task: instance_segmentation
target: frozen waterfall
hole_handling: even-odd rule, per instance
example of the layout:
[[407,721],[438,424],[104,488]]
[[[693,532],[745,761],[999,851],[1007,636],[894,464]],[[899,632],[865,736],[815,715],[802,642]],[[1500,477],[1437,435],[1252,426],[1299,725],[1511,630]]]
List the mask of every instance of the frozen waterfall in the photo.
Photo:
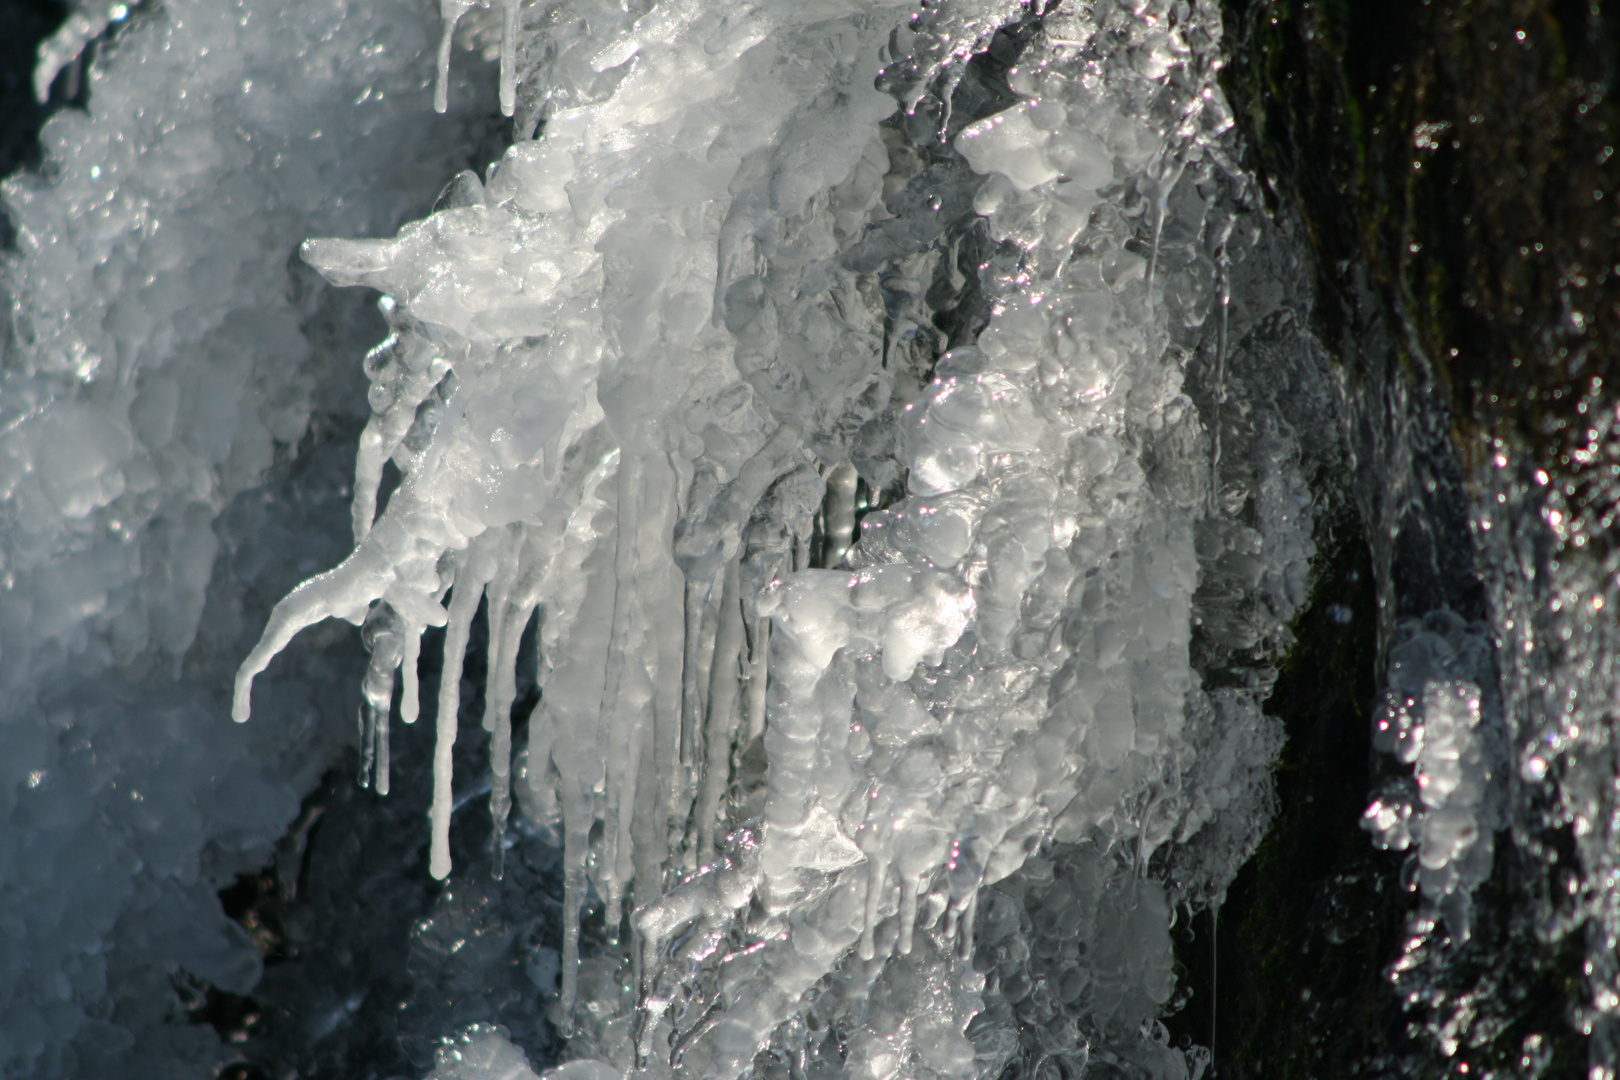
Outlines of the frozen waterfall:
[[[295,877],[325,807],[301,801],[352,744],[368,801],[432,789],[392,874],[448,904],[549,850],[561,895],[498,900],[529,920],[506,948],[529,980],[522,1006],[566,1040],[560,1066],[485,1015],[460,1023],[453,996],[494,977],[467,958],[463,987],[413,1021],[438,1047],[437,1080],[792,1077],[949,1080],[1202,1077],[1212,1050],[1171,1036],[1163,1020],[1189,1004],[1173,933],[1216,908],[1270,825],[1283,727],[1265,708],[1314,586],[1328,487],[1364,467],[1356,389],[1313,335],[1310,255],[1249,170],[1222,85],[1222,14],[1213,0],[628,0],[305,0],[90,1],[39,49],[39,97],[93,39],[89,108],[58,112],[43,132],[49,166],[3,186],[18,242],[0,264],[13,305],[0,390],[0,1073],[6,1076],[228,1075],[231,1051],[160,1004],[178,979],[208,1000],[250,1001],[266,950],[214,897],[223,883],[268,865]],[[1464,941],[1510,809],[1503,787],[1510,757],[1492,628],[1438,607],[1420,619],[1378,615],[1386,691],[1372,741],[1407,767],[1370,795],[1361,824],[1382,848],[1413,851],[1407,972],[1436,933]],[[365,1006],[366,990],[312,1007],[300,1037],[318,1043]],[[482,855],[454,837],[487,804]]]

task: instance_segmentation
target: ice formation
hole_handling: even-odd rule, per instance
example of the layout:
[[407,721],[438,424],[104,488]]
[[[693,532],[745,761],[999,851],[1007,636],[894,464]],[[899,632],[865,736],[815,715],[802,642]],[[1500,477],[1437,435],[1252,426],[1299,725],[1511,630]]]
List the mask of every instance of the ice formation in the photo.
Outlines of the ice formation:
[[1460,942],[1469,936],[1471,892],[1487,879],[1492,865],[1493,834],[1503,826],[1501,780],[1505,755],[1491,646],[1484,630],[1443,609],[1400,624],[1391,653],[1386,703],[1374,723],[1374,747],[1414,767],[1412,776],[1387,784],[1365,811],[1362,824],[1382,847],[1403,851],[1416,844],[1414,877],[1423,899],[1416,928],[1423,933],[1443,914],[1451,937]]
[[[7,186],[24,252],[8,264],[20,331],[7,363],[0,489],[7,501],[4,687],[19,702],[59,673],[187,654],[202,614],[219,510],[307,428],[312,295],[289,290],[287,235],[390,233],[415,189],[398,164],[452,176],[455,140],[426,122],[429,87],[441,111],[481,93],[446,81],[455,35],[500,57],[499,103],[520,137],[486,174],[456,174],[428,216],[385,240],[311,239],[301,254],[333,283],[378,288],[391,334],[365,358],[369,408],[352,487],[353,553],[284,597],[237,677],[232,715],[269,711],[262,676],[298,632],[330,616],[360,624],[371,661],[361,686],[365,776],[388,792],[390,716],[437,725],[430,871],[446,877],[462,655],[482,607],[490,641],[486,709],[497,860],[514,793],[533,825],[560,829],[567,868],[559,1024],[575,1033],[576,1074],[645,1069],[725,1079],[781,1067],[883,1078],[1079,1072],[1094,1060],[1158,1079],[1198,1073],[1202,1058],[1169,1046],[1158,1018],[1175,1004],[1171,922],[1216,899],[1265,827],[1278,728],[1261,713],[1272,657],[1305,596],[1314,516],[1305,477],[1335,454],[1329,391],[1294,317],[1298,269],[1268,242],[1216,80],[1219,16],[1211,3],[818,0],[754,5],[442,2],[439,12],[304,0],[296,50],[253,3],[228,21],[181,2],[128,31],[101,81],[158,76],[104,95],[125,111],[58,118],[48,132],[70,176]],[[237,841],[249,849],[291,819],[300,782],[287,748],[312,734],[148,734],[137,721],[127,738],[151,739],[158,832],[192,845],[165,863],[108,786],[113,855],[198,890],[196,851],[225,812],[176,830],[195,792],[259,782]],[[0,952],[13,992],[0,1049],[28,1069],[86,1028],[121,1043],[113,1020],[70,1016],[14,971],[91,965],[120,915],[174,906],[117,897],[26,957]],[[524,1077],[530,1068],[498,1032],[477,1030],[448,1051],[438,1075]],[[19,773],[79,784],[40,722],[5,727]],[[518,755],[512,741],[517,652],[533,623],[542,695]],[[440,696],[423,707],[415,667],[426,627],[446,627]],[[605,909],[606,952],[582,956],[579,913],[593,894]],[[205,976],[226,988],[252,983],[225,945]],[[220,771],[204,781],[162,754],[181,744]],[[110,723],[93,731],[98,752],[122,760]],[[31,912],[46,908],[42,887],[13,876]]]
[[[504,72],[517,71],[541,127],[481,179],[460,175],[433,216],[386,240],[311,240],[303,256],[334,282],[379,288],[394,332],[367,360],[373,411],[357,464],[353,555],[283,599],[238,677],[234,717],[248,719],[254,679],[301,629],[333,615],[367,627],[366,744],[375,786],[386,791],[394,670],[404,664],[401,719],[419,715],[412,668],[423,629],[446,625],[431,872],[449,874],[450,752],[469,625],[487,600],[491,652],[486,696],[497,851],[511,804],[513,668],[522,633],[536,617],[542,698],[529,727],[519,795],[537,819],[558,818],[567,853],[560,1021],[608,1061],[731,1080],[771,1045],[858,1075],[985,1075],[1024,1052],[1084,1065],[1090,1044],[1155,1076],[1185,1075],[1188,1063],[1151,1034],[1175,987],[1168,933],[1178,897],[1149,868],[1166,844],[1192,845],[1226,811],[1225,838],[1187,878],[1216,894],[1258,835],[1274,736],[1252,690],[1206,693],[1188,655],[1201,562],[1250,606],[1250,624],[1211,629],[1225,648],[1255,648],[1303,601],[1310,522],[1296,439],[1276,413],[1247,402],[1241,450],[1223,469],[1220,432],[1235,264],[1254,242],[1221,141],[1229,126],[1214,82],[1214,10],[1174,3],[1064,10],[965,4],[924,9],[849,1],[725,10],[670,3],[622,14],[570,2],[503,16]],[[978,1044],[964,1032],[991,993],[1011,1013],[1031,953],[1009,953],[993,987],[968,964],[984,921],[1001,947],[1020,934],[1015,894],[1069,946],[1041,984],[1043,1036],[1030,1049],[981,1023]],[[629,905],[638,1008],[581,991],[578,913],[594,888],[614,937]],[[983,116],[952,117],[965,62],[1019,15],[1029,41],[1008,76],[1009,99]],[[924,320],[973,274],[988,321],[938,342]],[[1186,365],[1202,340],[1217,372],[1209,422],[1183,391]],[[1033,882],[987,895],[1055,845]],[[403,476],[380,515],[376,497],[387,460]],[[743,794],[753,745],[767,763],[763,786]],[[860,491],[897,496],[864,514],[851,546]],[[958,254],[974,228],[986,253],[972,264]],[[445,3],[447,27],[469,5]]]

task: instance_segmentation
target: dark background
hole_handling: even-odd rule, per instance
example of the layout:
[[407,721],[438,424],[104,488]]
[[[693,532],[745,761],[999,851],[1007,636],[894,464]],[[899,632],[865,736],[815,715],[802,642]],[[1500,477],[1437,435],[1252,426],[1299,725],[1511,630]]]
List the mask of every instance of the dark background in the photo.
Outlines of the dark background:
[[34,100],[31,86],[35,52],[38,42],[57,28],[66,16],[67,6],[47,0],[0,0],[0,176],[8,175],[20,167],[37,167],[40,160],[38,133],[50,109],[60,105],[42,106]]

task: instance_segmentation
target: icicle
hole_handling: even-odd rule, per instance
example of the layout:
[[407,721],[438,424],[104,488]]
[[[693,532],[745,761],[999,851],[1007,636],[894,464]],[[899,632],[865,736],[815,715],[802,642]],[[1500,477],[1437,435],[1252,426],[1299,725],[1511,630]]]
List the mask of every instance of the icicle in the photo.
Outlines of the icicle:
[[437,79],[435,87],[434,108],[437,113],[445,113],[448,108],[448,89],[450,62],[454,31],[460,18],[472,5],[472,0],[440,0],[442,27],[437,60]]
[[698,717],[701,710],[700,689],[700,653],[703,643],[702,627],[704,615],[713,586],[713,581],[698,580],[688,577],[685,587],[685,623],[679,752],[679,761],[684,770],[690,770],[693,765]]
[[390,709],[385,707],[374,712],[376,755],[374,786],[378,794],[386,796],[390,790],[390,735],[389,731]]
[[474,572],[472,552],[463,553],[467,565],[459,567],[449,610],[437,711],[433,798],[431,808],[431,840],[430,873],[437,880],[447,877],[451,868],[448,836],[452,806],[453,747],[456,739],[461,677],[471,624],[482,596],[484,583]]
[[377,718],[374,710],[367,704],[363,703],[358,710],[358,720],[360,743],[359,765],[356,779],[359,786],[364,789],[370,786],[376,753]]
[[619,937],[620,914],[627,884],[634,876],[638,787],[643,746],[648,728],[645,706],[627,710],[621,706],[620,711],[628,720],[626,733],[620,744],[622,756],[613,789],[613,797],[608,814],[604,816],[604,863],[608,854],[607,835],[612,834],[613,875],[609,883],[612,900],[607,910],[609,940],[616,943]]
[[508,623],[514,614],[509,605],[513,584],[518,571],[518,559],[523,539],[521,526],[514,524],[503,530],[500,546],[499,569],[485,589],[487,626],[485,706],[482,727],[490,734],[490,805],[492,821],[492,877],[499,881],[504,875],[504,829],[510,802],[510,707],[515,694],[515,685],[509,690],[504,668]]
[[588,885],[589,839],[595,820],[595,793],[603,778],[598,719],[605,684],[605,664],[611,632],[612,585],[611,568],[603,566],[602,551],[611,518],[600,489],[617,471],[621,453],[599,443],[578,462],[588,472],[580,481],[580,495],[563,532],[563,548],[542,582],[548,605],[536,644],[543,699],[532,720],[528,767],[532,789],[539,793],[553,776],[561,807],[564,857],[564,907],[558,1026],[571,1032],[578,987],[579,917]]
[[739,666],[743,640],[743,619],[739,595],[739,563],[733,558],[725,570],[714,658],[711,665],[707,720],[699,760],[699,796],[695,811],[696,839],[693,856],[699,865],[712,857],[720,796],[727,782],[732,745],[738,725]]
[[828,567],[838,566],[853,543],[856,523],[855,508],[858,475],[853,465],[847,460],[836,465],[827,476],[823,512],[824,531],[823,562]]
[[375,787],[379,794],[388,795],[390,762],[389,725],[394,685],[394,673],[401,661],[404,649],[399,617],[385,600],[374,605],[362,629],[362,641],[370,653],[368,669],[362,683],[360,787],[372,783],[372,770],[375,769]]
[[901,955],[910,955],[914,941],[914,931],[918,906],[919,882],[915,874],[901,873],[901,894],[899,918],[898,951]]
[[414,724],[418,718],[420,705],[419,697],[418,670],[422,627],[413,627],[405,636],[404,651],[401,672],[402,676],[400,712],[402,721],[407,725]]
[[744,727],[739,742],[741,747],[745,747],[763,734],[765,724],[768,682],[769,639],[771,628],[770,620],[765,618],[755,618],[751,642],[747,680],[747,691],[744,708]]
[[870,961],[875,958],[875,931],[880,918],[882,900],[887,883],[889,862],[884,853],[880,851],[868,855],[868,880],[859,950],[861,959]]
[[560,1033],[565,1037],[572,1036],[574,1029],[573,1013],[577,1003],[578,985],[580,919],[588,880],[589,832],[595,816],[577,784],[565,784],[563,803],[564,832],[564,901],[562,917],[563,934],[560,979]]
[[[636,779],[632,809],[628,821],[632,846],[633,887],[632,912],[638,911],[657,901],[663,892],[662,870],[667,852],[667,834],[659,823],[660,779],[656,769],[657,747],[657,711],[656,706],[643,714],[636,731],[637,745]],[[636,970],[635,985],[644,986],[647,973],[643,968],[644,950],[632,948]]]
[[[439,391],[453,388],[454,380],[444,381],[450,366],[416,335],[402,337],[397,331],[366,355],[365,369],[373,384],[370,392],[375,410],[361,435],[357,452],[351,511],[353,536],[357,545],[364,541],[374,525],[384,467],[399,449],[416,422],[419,408]],[[386,296],[378,303],[385,315],[391,316],[395,308],[392,299]]]
[[1228,216],[1221,230],[1216,261],[1219,285],[1219,319],[1214,370],[1214,386],[1211,427],[1210,499],[1210,513],[1217,516],[1220,512],[1219,496],[1221,491],[1219,471],[1222,454],[1222,407],[1226,399],[1225,369],[1228,347],[1229,319],[1231,296],[1230,267],[1231,262],[1227,244],[1236,222],[1234,217]]
[[596,792],[604,785],[604,764],[600,748],[600,708],[605,688],[605,660],[610,648],[612,605],[605,594],[613,588],[610,568],[597,568],[567,645],[566,669],[556,672],[547,689],[557,728],[552,753],[559,774],[564,826],[564,897],[560,1008],[563,1032],[572,1033],[574,1008],[577,1002],[579,955],[579,920],[589,882],[590,836],[596,817]]
[[602,842],[598,863],[598,878],[602,888],[605,913],[605,928],[611,943],[618,940],[624,884],[621,849],[626,833],[624,819],[627,801],[633,806],[634,794],[633,778],[627,788],[625,772],[633,772],[627,747],[630,737],[625,689],[630,648],[629,638],[632,608],[637,596],[636,536],[641,506],[643,469],[640,457],[626,451],[621,457],[617,480],[617,527],[615,539],[613,612],[600,713],[600,732],[604,740],[602,756],[607,771]]
[[978,897],[979,892],[976,887],[968,899],[961,921],[958,957],[964,960],[970,960],[974,950],[974,928],[976,920]]
[[511,714],[516,695],[516,663],[521,641],[538,603],[538,573],[524,572],[522,557],[526,552],[520,547],[514,558],[514,565],[523,575],[518,584],[506,590],[498,639],[492,634],[492,655],[486,695],[486,726],[492,731],[491,760],[492,874],[499,880],[504,869],[504,835],[511,804]]
[[509,117],[513,116],[515,108],[516,82],[516,68],[520,22],[520,0],[503,0],[503,23],[500,64],[499,100],[502,114]]
[[[357,545],[364,541],[374,522],[384,464],[392,450],[383,431],[387,418],[382,414],[374,413],[362,431],[357,449],[354,482],[351,501],[351,527],[354,540]],[[388,354],[398,345],[399,337],[396,331],[367,354],[364,366],[369,376],[378,364],[386,364]],[[393,311],[393,300],[385,296],[381,306],[387,315]]]
[[1185,170],[1185,160],[1178,156],[1173,158],[1156,179],[1156,190],[1154,204],[1155,215],[1146,280],[1146,300],[1149,319],[1153,318],[1153,302],[1163,231],[1169,198]]

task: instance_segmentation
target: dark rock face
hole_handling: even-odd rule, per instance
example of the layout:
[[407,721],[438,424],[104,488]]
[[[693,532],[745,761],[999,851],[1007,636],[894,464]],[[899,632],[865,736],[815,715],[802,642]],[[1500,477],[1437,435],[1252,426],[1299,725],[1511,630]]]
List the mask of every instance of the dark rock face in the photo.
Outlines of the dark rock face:
[[1465,447],[1478,433],[1511,431],[1556,461],[1582,384],[1595,375],[1611,382],[1620,363],[1620,208],[1614,201],[1620,106],[1609,94],[1620,49],[1620,11],[1613,5],[1536,0],[1494,0],[1484,3],[1229,0],[1227,11],[1232,60],[1225,83],[1273,191],[1299,206],[1319,258],[1325,329],[1347,333],[1366,299],[1400,319],[1397,350],[1426,356],[1442,381]]
[[[1604,664],[1579,666],[1581,648],[1546,611],[1562,587],[1598,611],[1614,577],[1616,392],[1620,371],[1620,170],[1620,106],[1611,95],[1620,60],[1620,5],[1552,0],[1226,0],[1227,91],[1276,214],[1299,220],[1316,260],[1315,332],[1339,363],[1357,473],[1348,481],[1359,516],[1318,571],[1319,601],[1296,628],[1301,641],[1270,705],[1291,735],[1279,781],[1280,821],[1221,911],[1215,1062],[1224,1076],[1302,1076],[1577,1075],[1611,1058],[1612,1040],[1586,1004],[1600,993],[1586,961],[1603,930],[1558,894],[1594,896],[1601,848],[1577,840],[1570,806],[1580,770],[1606,767],[1585,744],[1572,743],[1544,784],[1508,777],[1511,828],[1498,842],[1494,872],[1476,896],[1478,918],[1468,941],[1432,934],[1395,979],[1416,897],[1402,884],[1400,856],[1373,852],[1355,823],[1355,783],[1365,793],[1390,766],[1373,760],[1365,734],[1394,620],[1442,607],[1495,623],[1510,740],[1521,754],[1614,683]],[[1344,604],[1361,631],[1324,638],[1326,603]],[[1495,533],[1477,525],[1505,502]]]

